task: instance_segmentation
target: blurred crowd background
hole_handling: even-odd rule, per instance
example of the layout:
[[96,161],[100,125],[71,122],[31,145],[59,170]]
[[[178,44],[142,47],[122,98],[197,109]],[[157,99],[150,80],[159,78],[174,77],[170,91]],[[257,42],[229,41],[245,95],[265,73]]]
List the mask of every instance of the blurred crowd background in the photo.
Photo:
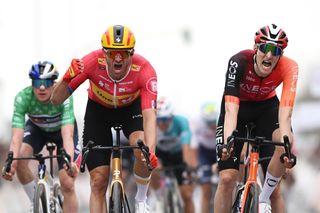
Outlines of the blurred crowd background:
[[[284,54],[298,61],[300,69],[296,104],[293,117],[293,127],[296,137],[294,148],[297,152],[298,162],[285,186],[285,195],[288,212],[320,212],[320,112],[320,69],[319,54],[320,46],[317,41],[320,36],[320,30],[317,26],[320,18],[315,1],[302,2],[297,0],[291,0],[262,2],[251,0],[244,1],[228,0],[223,1],[187,0],[164,0],[160,1],[140,0],[121,0],[117,1],[101,0],[72,0],[66,1],[32,0],[26,1],[20,0],[0,1],[0,85],[0,96],[2,100],[0,106],[0,167],[6,158],[11,135],[11,120],[14,96],[21,89],[31,84],[27,74],[31,65],[40,60],[48,60],[58,65],[62,77],[72,58],[80,57],[92,50],[100,48],[100,37],[109,25],[120,24],[129,26],[137,38],[136,52],[146,57],[157,70],[159,95],[170,96],[175,102],[177,112],[185,115],[191,119],[198,116],[197,111],[206,100],[220,102],[228,60],[234,54],[241,50],[253,47],[253,37],[256,30],[263,25],[274,23],[281,26],[288,33],[289,43]],[[0,178],[0,213],[19,213],[28,208],[28,201],[17,179],[9,183]],[[88,85],[84,84],[74,94],[75,110],[81,134],[86,98],[86,90]],[[83,212],[88,212],[89,182],[88,173],[78,175],[77,189]]]

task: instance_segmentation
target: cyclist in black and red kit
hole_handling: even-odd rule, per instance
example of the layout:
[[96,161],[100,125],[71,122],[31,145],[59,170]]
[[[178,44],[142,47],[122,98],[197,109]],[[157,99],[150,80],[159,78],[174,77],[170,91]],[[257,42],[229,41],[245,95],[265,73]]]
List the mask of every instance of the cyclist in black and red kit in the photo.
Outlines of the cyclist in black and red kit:
[[[101,43],[102,47],[89,53],[81,59],[73,59],[69,68],[65,74],[62,80],[58,82],[51,99],[53,103],[58,104],[62,102],[85,81],[89,80],[90,86],[88,90],[88,99],[84,121],[84,128],[83,139],[84,147],[91,139],[97,145],[107,146],[112,144],[112,138],[111,127],[117,123],[121,123],[123,132],[128,139],[131,145],[135,145],[138,139],[143,140],[150,149],[150,160],[153,167],[157,167],[157,158],[154,153],[156,144],[156,112],[157,90],[157,76],[155,71],[150,62],[140,55],[135,53],[134,49],[135,45],[135,37],[133,33],[128,27],[119,25],[109,27],[101,37]],[[102,152],[89,153],[86,164],[90,173],[91,194],[90,195],[90,212],[105,212],[106,206],[105,194],[107,190],[111,151]],[[151,174],[148,170],[144,159],[141,154],[140,150],[134,150],[135,159],[134,172],[137,184],[136,203],[135,213],[149,213],[149,208],[146,202],[146,197]]]
[[[252,122],[256,125],[255,134],[259,136],[265,136],[268,140],[281,141],[284,135],[288,135],[290,142],[294,141],[291,129],[291,119],[296,93],[296,87],[298,76],[298,66],[296,62],[287,57],[283,56],[283,52],[289,42],[286,33],[280,28],[274,24],[262,27],[255,34],[255,42],[253,50],[244,50],[236,54],[230,58],[226,75],[225,88],[222,100],[221,109],[216,135],[217,151],[222,150],[221,155],[218,156],[219,174],[220,180],[216,193],[214,207],[216,213],[231,212],[231,205],[232,190],[234,189],[239,173],[239,159],[243,143],[235,143],[233,148],[229,153],[225,146],[227,139],[236,128],[238,131],[238,136],[246,137],[245,124]],[[274,212],[284,212],[282,197],[280,195],[279,191],[275,189],[286,169],[294,166],[296,160],[285,157],[283,165],[279,159],[284,152],[283,147],[276,148],[268,146],[264,146],[260,151],[261,157],[269,155],[273,156],[268,166],[264,165],[266,172],[266,180],[259,198],[259,212],[271,212],[271,207],[268,201],[270,197]],[[277,97],[275,89],[282,83],[283,84],[280,102]]]

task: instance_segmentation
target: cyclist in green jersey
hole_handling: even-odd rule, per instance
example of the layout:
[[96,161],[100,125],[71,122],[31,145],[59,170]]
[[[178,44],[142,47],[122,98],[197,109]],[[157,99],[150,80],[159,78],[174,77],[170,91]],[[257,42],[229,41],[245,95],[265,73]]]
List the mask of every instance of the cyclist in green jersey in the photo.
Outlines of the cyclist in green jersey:
[[[32,85],[25,88],[18,93],[15,98],[13,115],[12,120],[12,139],[9,150],[14,152],[14,157],[28,157],[35,153],[39,153],[47,142],[54,142],[57,146],[57,153],[61,149],[62,145],[73,160],[79,153],[74,150],[77,150],[78,138],[77,127],[74,115],[73,106],[73,100],[71,96],[62,105],[52,105],[50,99],[56,79],[58,78],[58,72],[53,63],[46,61],[33,64],[29,72],[29,76],[32,80]],[[73,161],[70,170],[64,169],[63,160],[58,158],[59,172],[59,176],[62,192],[64,196],[64,202],[63,206],[64,212],[78,212],[78,206],[74,183],[78,170],[76,165]],[[2,174],[4,179],[11,181],[16,172],[18,177],[31,202],[33,202],[35,183],[35,178],[28,166],[29,162],[27,159],[22,161],[13,161],[10,172]],[[25,123],[25,114],[29,118]]]

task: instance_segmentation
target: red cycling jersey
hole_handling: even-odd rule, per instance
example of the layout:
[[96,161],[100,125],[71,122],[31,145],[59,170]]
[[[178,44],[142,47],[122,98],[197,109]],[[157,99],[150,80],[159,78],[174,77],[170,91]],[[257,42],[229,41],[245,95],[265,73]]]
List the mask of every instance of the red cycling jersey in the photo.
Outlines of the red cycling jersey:
[[296,86],[298,78],[298,66],[296,62],[284,56],[282,56],[271,74],[264,78],[259,77],[254,70],[254,50],[244,50],[235,55],[229,60],[228,69],[226,76],[225,91],[225,101],[230,102],[239,103],[239,101],[261,101],[276,96],[276,92],[275,90],[282,82],[283,84],[282,93],[280,103],[280,107],[293,107],[296,93]]
[[132,64],[128,73],[123,79],[117,81],[112,79],[108,74],[106,70],[106,62],[105,55],[101,49],[99,49],[90,53],[82,58],[84,65],[84,71],[72,80],[69,84],[69,88],[74,91],[88,78],[90,81],[90,86],[88,90],[88,95],[90,99],[108,108],[116,108],[129,105],[138,98],[141,97],[141,109],[155,108],[157,93],[157,78],[155,70],[147,60],[138,54],[134,54],[132,57]]

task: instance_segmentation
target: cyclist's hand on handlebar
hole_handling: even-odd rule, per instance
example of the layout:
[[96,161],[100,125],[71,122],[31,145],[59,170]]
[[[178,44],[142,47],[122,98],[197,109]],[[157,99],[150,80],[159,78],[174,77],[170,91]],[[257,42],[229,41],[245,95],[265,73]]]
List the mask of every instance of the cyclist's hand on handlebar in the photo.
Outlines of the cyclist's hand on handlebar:
[[15,161],[14,160],[12,164],[9,172],[6,171],[6,167],[4,166],[2,169],[2,176],[5,180],[12,181],[13,179],[13,177],[15,174],[17,162]]
[[150,152],[149,159],[150,157],[150,163],[153,169],[157,168],[158,164],[158,159],[154,152]]
[[63,81],[68,83],[69,82],[75,77],[81,73],[82,71],[83,73],[84,66],[83,61],[79,59],[72,59],[71,63],[68,69],[64,75],[63,77]]
[[79,168],[77,166],[75,162],[71,162],[71,164],[70,162],[71,166],[69,169],[66,164],[64,164],[64,168],[69,176],[71,177],[75,177],[77,176],[79,172]]
[[220,156],[221,160],[225,161],[223,160],[228,160],[231,154],[230,155],[231,151],[233,151],[233,147],[230,151],[229,153],[226,147],[222,147],[221,154],[221,158]]
[[296,157],[295,155],[291,153],[291,159],[287,158],[289,157],[285,155],[286,154],[281,155],[280,160],[284,165],[285,167],[289,169],[293,168],[296,164]]

